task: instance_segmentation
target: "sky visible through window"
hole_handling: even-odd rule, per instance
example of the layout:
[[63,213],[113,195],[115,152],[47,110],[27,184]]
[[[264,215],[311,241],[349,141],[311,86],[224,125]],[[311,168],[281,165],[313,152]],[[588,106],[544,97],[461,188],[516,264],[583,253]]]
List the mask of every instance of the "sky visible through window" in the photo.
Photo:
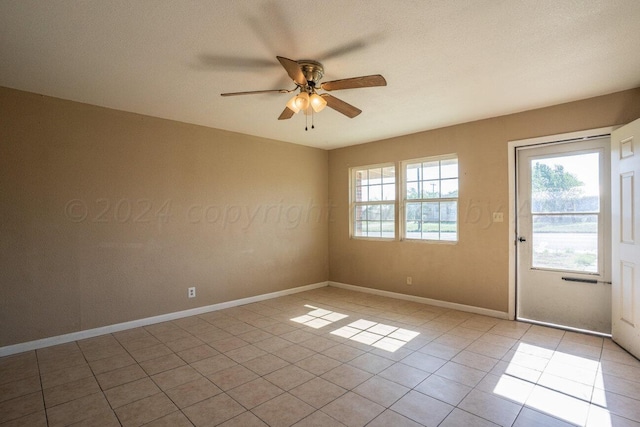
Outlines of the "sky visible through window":
[[584,184],[580,187],[585,196],[590,196],[599,195],[599,153],[592,153],[564,156],[560,156],[534,160],[531,164],[543,164],[552,168],[558,165],[563,166],[565,171],[573,175]]

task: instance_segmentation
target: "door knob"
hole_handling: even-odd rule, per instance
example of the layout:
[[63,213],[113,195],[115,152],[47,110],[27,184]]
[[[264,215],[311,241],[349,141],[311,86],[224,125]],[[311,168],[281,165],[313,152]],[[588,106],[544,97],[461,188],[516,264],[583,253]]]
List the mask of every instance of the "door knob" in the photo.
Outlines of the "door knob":
[[526,242],[526,238],[525,238],[521,236],[519,238],[518,236],[518,241],[521,242]]

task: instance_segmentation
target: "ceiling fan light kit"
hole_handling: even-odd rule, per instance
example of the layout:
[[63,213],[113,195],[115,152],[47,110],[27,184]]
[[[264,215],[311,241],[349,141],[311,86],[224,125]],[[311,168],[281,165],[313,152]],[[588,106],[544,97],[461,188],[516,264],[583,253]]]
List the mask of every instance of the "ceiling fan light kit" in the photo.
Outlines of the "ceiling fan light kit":
[[332,81],[318,84],[324,75],[324,67],[320,62],[312,60],[301,60],[297,61],[278,56],[278,60],[294,83],[296,87],[290,90],[284,89],[223,93],[222,96],[230,96],[269,93],[291,93],[299,89],[299,93],[288,101],[285,108],[278,118],[280,120],[287,120],[302,110],[306,116],[322,111],[327,106],[341,113],[350,118],[354,118],[363,111],[327,93],[317,94],[317,88],[327,91],[380,86],[386,86],[386,81],[382,75],[363,76]]
[[310,97],[310,103],[313,110],[317,113],[323,110],[326,106],[327,105],[327,101],[319,95],[318,94],[314,92]]
[[296,95],[293,97],[287,102],[286,107],[293,111],[294,114],[299,112],[300,111],[300,107],[298,107],[297,102],[298,95]]
[[296,96],[295,99],[295,104],[299,111],[300,110],[306,110],[309,106],[309,94],[306,92],[302,92]]

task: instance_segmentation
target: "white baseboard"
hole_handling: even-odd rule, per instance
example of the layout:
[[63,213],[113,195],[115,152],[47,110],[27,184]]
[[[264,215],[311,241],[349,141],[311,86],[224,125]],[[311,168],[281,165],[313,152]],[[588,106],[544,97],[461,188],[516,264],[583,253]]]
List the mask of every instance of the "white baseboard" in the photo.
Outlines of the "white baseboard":
[[509,319],[509,313],[478,307],[444,301],[411,295],[381,290],[365,287],[346,284],[338,282],[329,281],[328,285],[344,289],[372,294],[392,298],[405,300],[446,308],[477,314],[503,319]]
[[3,347],[0,347],[0,357],[24,352],[46,347],[75,341],[135,328],[178,319],[191,316],[266,300],[328,286],[328,282],[317,283],[255,296],[225,302],[177,312],[169,313],[122,323],[61,335]]
[[416,296],[335,282],[327,281],[274,292],[181,311],[136,320],[62,335],[21,343],[0,348],[0,357],[6,356],[56,345],[94,337],[102,335],[187,317],[275,298],[328,286],[333,286],[339,288],[420,303],[503,319],[509,319],[508,313],[504,312]]

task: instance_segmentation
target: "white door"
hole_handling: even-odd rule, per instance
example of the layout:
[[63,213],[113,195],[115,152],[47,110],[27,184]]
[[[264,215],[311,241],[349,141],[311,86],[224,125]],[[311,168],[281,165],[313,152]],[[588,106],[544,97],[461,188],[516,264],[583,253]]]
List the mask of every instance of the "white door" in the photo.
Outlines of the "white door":
[[615,130],[612,134],[612,179],[612,287],[612,336],[615,341],[634,355],[640,358],[640,238],[640,179],[640,118],[630,124]]
[[609,197],[610,179],[610,139],[606,136],[590,139],[522,147],[517,150],[517,250],[517,315],[518,319],[607,334],[611,332],[610,236],[610,201]]

